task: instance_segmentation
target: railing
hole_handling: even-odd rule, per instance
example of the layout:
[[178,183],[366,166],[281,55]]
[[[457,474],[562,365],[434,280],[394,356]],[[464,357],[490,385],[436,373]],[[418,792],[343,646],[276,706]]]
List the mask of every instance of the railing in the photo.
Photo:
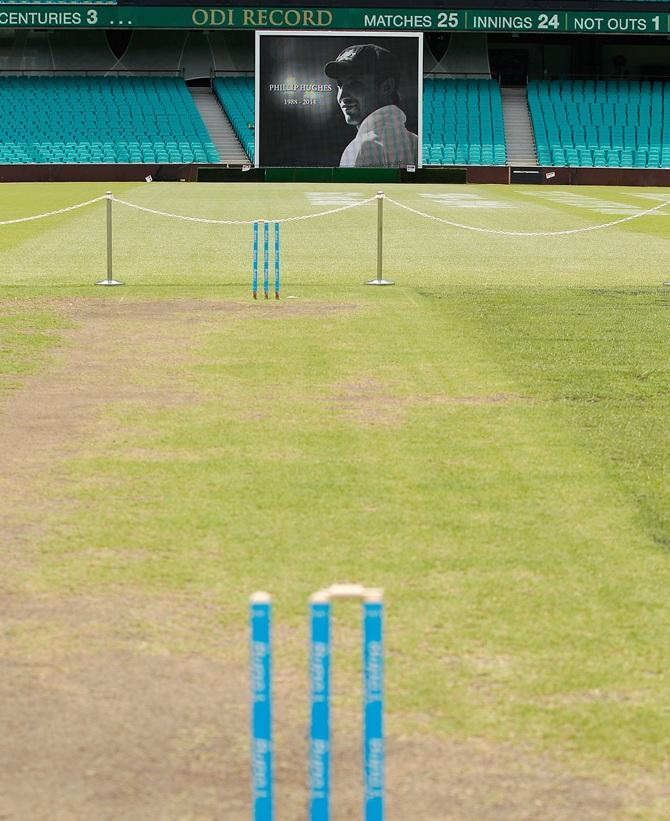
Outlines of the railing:
[[255,76],[255,70],[225,69],[218,69],[210,68],[210,81],[219,76]]
[[486,72],[468,71],[464,72],[448,71],[437,71],[431,70],[423,73],[424,78],[430,78],[434,76],[452,78],[457,78],[461,77],[466,78],[473,78],[480,77],[486,79],[494,79],[499,80],[499,75],[491,72]]
[[545,80],[550,81],[575,80],[606,81],[611,80],[622,81],[647,81],[651,82],[658,81],[670,81],[670,71],[656,75],[644,74],[628,74],[624,76],[620,74],[606,73],[594,73],[586,74],[571,73],[567,75],[562,73],[533,77],[527,76],[526,83],[530,81],[538,81]]
[[150,76],[184,76],[184,69],[165,70],[147,69],[51,69],[42,68],[32,69],[27,68],[15,69],[10,69],[0,68],[0,78],[7,75],[18,76],[26,75],[47,76],[63,75],[70,76]]
[[113,6],[117,5],[117,0],[3,0],[3,5],[13,5],[17,6],[26,5],[48,5],[71,6],[79,6],[108,5]]

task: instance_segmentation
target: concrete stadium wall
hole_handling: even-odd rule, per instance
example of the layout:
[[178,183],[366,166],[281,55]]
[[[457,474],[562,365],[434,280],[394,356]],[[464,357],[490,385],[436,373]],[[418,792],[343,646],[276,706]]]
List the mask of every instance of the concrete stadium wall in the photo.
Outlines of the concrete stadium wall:
[[561,167],[542,167],[517,169],[498,166],[469,166],[466,170],[467,183],[492,184],[510,184],[579,185],[655,186],[670,186],[670,168],[656,169]]
[[570,168],[539,168],[515,169],[503,166],[429,167],[410,173],[402,169],[252,169],[252,173],[224,166],[188,164],[92,164],[88,165],[68,164],[25,164],[19,165],[0,165],[0,182],[107,182],[144,181],[148,175],[155,181],[202,181],[337,182],[341,183],[388,182],[446,184],[461,183],[484,184],[511,184],[651,186],[670,187],[670,169]]
[[84,165],[74,164],[22,164],[20,165],[0,165],[0,182],[115,182],[144,181],[148,175],[156,181],[193,181],[197,179],[198,165],[193,165],[97,164]]

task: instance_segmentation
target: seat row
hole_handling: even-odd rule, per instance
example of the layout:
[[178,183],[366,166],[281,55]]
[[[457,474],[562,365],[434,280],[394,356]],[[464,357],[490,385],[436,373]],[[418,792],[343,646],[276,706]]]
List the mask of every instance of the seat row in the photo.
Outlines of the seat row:
[[0,125],[0,162],[7,163],[136,163],[155,162],[164,163],[219,162],[219,156],[184,81],[176,77],[132,76],[109,77],[69,76],[0,76],[0,105],[3,115]]
[[653,168],[666,167],[670,166],[670,149],[652,150],[645,151],[643,150],[591,149],[559,148],[546,151],[538,152],[538,159],[543,166],[600,167]]
[[[621,167],[665,167],[670,165],[670,83],[625,80],[592,82],[563,80],[552,83],[547,81],[531,82],[528,87],[528,104],[535,137],[538,160],[543,165],[565,165]],[[616,101],[610,102],[607,97],[616,93]]]
[[[0,77],[0,162],[218,162],[218,153],[183,80],[173,77]],[[528,104],[540,164],[618,167],[670,167],[670,83],[626,80],[606,81],[531,81],[528,86]],[[430,78],[424,79],[422,153],[426,164],[505,164],[507,157],[500,88],[495,80]],[[249,157],[253,159],[255,144],[253,76],[228,76],[214,79],[214,90]]]
[[254,78],[249,76],[228,76],[215,78],[213,82],[213,90],[224,110],[242,146],[250,159],[254,159],[255,145],[255,101]]

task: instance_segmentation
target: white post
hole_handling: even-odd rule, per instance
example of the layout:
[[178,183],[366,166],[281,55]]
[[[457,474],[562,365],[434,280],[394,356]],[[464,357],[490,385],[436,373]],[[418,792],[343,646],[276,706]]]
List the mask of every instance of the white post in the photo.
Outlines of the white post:
[[391,281],[383,279],[383,211],[384,191],[377,191],[377,198],[377,275],[376,279],[369,280],[367,284],[381,286],[395,284]]
[[123,283],[113,278],[112,231],[112,214],[113,192],[106,192],[105,196],[106,198],[107,236],[107,278],[103,280],[96,282],[96,285],[111,286],[122,285]]

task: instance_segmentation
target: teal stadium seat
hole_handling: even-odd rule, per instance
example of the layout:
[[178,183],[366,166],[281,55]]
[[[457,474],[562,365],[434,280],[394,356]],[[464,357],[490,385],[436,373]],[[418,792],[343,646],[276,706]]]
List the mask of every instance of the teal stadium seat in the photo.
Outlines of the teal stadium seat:
[[445,79],[428,77],[424,80],[423,103],[423,125],[424,165],[504,165],[506,161],[506,148],[500,90],[497,81],[489,79]]
[[[0,145],[4,162],[11,164],[26,163],[166,163],[219,162],[218,154],[184,81],[176,77],[19,76],[0,78],[0,109],[3,113],[0,129]],[[169,152],[164,149],[169,141],[175,146]]]
[[528,101],[539,160],[542,164],[559,166],[628,167],[670,167],[670,113],[665,117],[664,112],[670,112],[670,83],[622,80],[581,80],[533,81],[528,84]]
[[255,152],[255,93],[253,76],[230,75],[225,77],[218,77],[214,79],[213,90],[224,110],[244,150],[253,163]]

